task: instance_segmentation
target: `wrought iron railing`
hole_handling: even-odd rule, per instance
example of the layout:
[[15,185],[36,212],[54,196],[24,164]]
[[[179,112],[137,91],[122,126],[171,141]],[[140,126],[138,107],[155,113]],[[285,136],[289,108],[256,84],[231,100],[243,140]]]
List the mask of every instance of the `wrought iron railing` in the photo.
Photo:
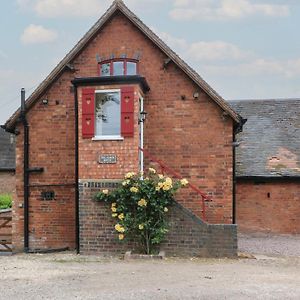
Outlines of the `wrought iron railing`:
[[[183,179],[183,176],[182,176],[170,167],[163,162],[152,155],[146,150],[139,147],[139,150],[143,152],[144,153],[144,157],[146,157],[152,162],[156,163],[160,166],[161,170],[162,175],[163,174],[167,173],[167,174],[171,175],[177,179]],[[202,211],[201,209],[203,221],[207,222],[206,213],[206,207],[205,203],[208,202],[212,201],[211,197],[210,197],[203,192],[196,186],[190,182],[189,181],[188,186],[188,187],[192,189],[195,192],[201,197]]]

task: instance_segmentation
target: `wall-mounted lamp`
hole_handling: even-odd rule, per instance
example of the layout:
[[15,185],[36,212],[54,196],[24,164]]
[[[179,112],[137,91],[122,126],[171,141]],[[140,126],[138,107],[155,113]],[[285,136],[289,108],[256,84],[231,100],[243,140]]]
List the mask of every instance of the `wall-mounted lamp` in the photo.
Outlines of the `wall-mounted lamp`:
[[163,69],[166,69],[167,67],[171,62],[172,61],[171,58],[167,58],[165,59],[164,60],[163,65]]
[[196,101],[197,99],[198,101],[199,95],[200,97],[199,92],[194,92],[193,97]]
[[146,119],[147,113],[148,112],[142,111],[140,113],[139,123],[144,123]]
[[44,98],[43,100],[42,98],[42,104],[47,105],[48,105],[48,99]]

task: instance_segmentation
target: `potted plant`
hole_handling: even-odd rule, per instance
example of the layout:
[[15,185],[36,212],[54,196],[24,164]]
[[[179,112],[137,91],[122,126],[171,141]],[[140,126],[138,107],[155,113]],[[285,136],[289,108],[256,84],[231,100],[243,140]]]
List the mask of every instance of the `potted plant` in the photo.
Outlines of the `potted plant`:
[[112,216],[115,220],[115,229],[119,240],[123,241],[131,239],[138,243],[144,254],[153,254],[157,246],[164,238],[168,230],[167,214],[171,205],[174,200],[174,194],[180,188],[187,185],[188,181],[184,179],[174,181],[169,177],[157,173],[154,168],[150,168],[146,174],[136,174],[132,172],[127,173],[120,187],[112,191],[104,190],[95,196],[95,200],[104,202],[110,205]]

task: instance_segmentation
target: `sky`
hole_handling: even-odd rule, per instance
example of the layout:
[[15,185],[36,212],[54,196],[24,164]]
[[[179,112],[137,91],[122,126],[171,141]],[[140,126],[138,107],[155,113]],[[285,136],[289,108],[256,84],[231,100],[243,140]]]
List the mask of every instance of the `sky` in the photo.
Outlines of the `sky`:
[[[245,99],[300,98],[300,0],[124,0],[125,4],[133,11],[194,69],[226,100]],[[110,5],[112,0],[1,0],[0,33],[0,124],[3,124],[20,105],[20,88],[25,87],[28,96],[70,50],[75,44],[101,16]]]

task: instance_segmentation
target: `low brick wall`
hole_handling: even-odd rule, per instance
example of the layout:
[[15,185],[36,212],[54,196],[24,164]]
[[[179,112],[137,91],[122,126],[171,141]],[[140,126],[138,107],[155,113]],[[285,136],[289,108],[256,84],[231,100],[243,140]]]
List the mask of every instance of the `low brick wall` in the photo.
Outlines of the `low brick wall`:
[[170,209],[169,220],[170,227],[167,235],[166,236],[166,241],[161,245],[161,249],[166,251],[167,255],[176,256],[217,257],[233,257],[237,256],[237,225],[219,224],[207,224],[203,222],[196,216],[176,202],[175,205]]
[[[237,229],[236,225],[209,225],[204,223],[189,211],[177,203],[170,209],[169,214],[170,228],[165,240],[161,245],[160,249],[166,251],[166,255],[171,256],[223,257],[235,257],[237,254]],[[80,196],[79,206],[80,226],[80,252],[83,254],[98,254],[105,255],[118,254],[123,254],[127,251],[137,249],[134,243],[125,243],[117,241],[117,235],[114,229],[114,221],[111,216],[110,207],[106,204],[93,201],[92,198],[95,194],[105,188],[112,188],[118,183],[106,182],[97,182],[81,181],[79,186]]]

